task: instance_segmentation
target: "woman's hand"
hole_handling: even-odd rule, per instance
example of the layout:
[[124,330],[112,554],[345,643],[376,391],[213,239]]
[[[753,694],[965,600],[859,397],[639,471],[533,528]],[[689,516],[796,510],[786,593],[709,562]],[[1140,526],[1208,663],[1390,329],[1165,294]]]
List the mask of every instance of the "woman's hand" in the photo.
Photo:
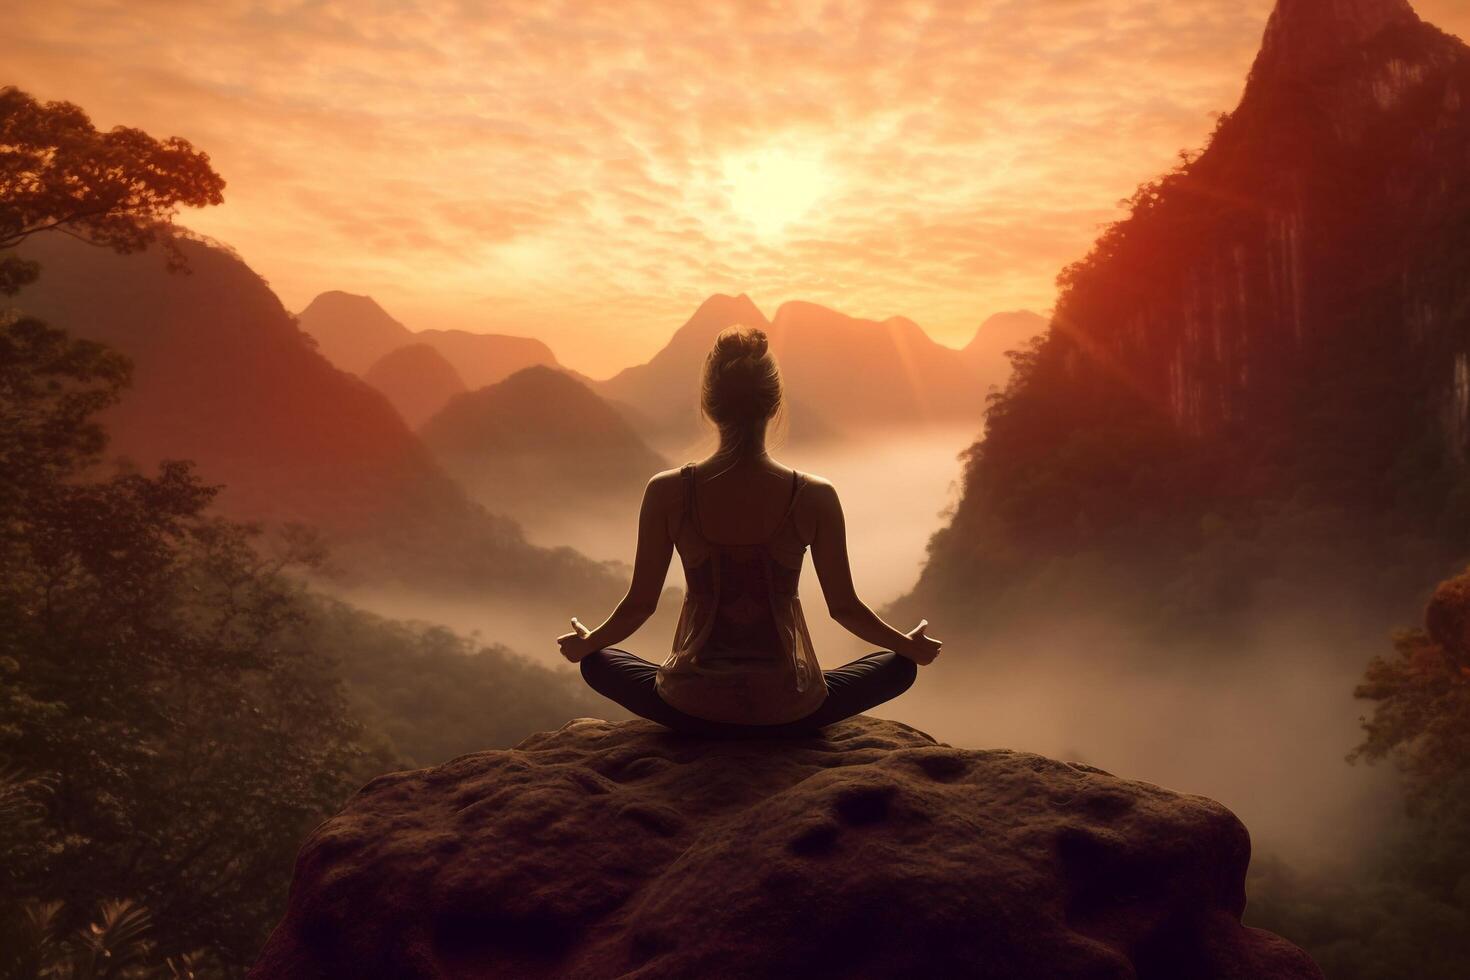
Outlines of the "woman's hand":
[[942,641],[928,636],[925,632],[929,624],[925,618],[914,629],[905,634],[907,642],[904,649],[895,651],[922,666],[932,664],[942,650]]
[[574,631],[562,635],[557,638],[561,653],[570,663],[577,664],[599,648],[589,642],[590,633],[586,628],[576,617],[572,617],[571,622]]

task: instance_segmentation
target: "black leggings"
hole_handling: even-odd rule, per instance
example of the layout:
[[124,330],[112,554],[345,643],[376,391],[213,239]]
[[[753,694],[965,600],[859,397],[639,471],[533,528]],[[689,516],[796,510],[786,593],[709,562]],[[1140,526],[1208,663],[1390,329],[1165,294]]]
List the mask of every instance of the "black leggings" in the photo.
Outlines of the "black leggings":
[[917,666],[913,661],[889,651],[874,652],[837,669],[824,671],[829,694],[824,703],[812,714],[791,723],[775,725],[747,725],[710,721],[691,716],[667,704],[658,694],[655,685],[658,666],[621,649],[609,648],[590,653],[580,664],[583,677],[592,688],[635,714],[683,733],[706,737],[738,738],[799,736],[812,734],[818,729],[869,710],[904,693],[915,681]]

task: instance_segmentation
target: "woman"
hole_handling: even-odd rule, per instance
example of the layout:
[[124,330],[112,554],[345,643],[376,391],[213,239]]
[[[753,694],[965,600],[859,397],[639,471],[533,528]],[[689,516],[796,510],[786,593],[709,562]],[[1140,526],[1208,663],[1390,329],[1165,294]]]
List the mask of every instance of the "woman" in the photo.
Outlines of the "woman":
[[[855,593],[846,546],[844,517],[835,488],[828,481],[784,467],[766,452],[766,432],[783,402],[781,377],[762,330],[734,326],[721,333],[704,363],[701,411],[719,430],[720,446],[708,459],[656,475],[648,484],[642,504],[632,586],[610,617],[590,633],[574,618],[574,631],[557,638],[564,656],[580,666],[588,685],[636,714],[687,734],[738,737],[806,734],[895,698],[913,684],[917,666],[934,662],[942,643],[926,634],[927,620],[905,634],[884,623]],[[832,618],[858,637],[885,649],[824,673],[817,662],[796,589],[808,545]],[[673,549],[678,548],[688,585],[670,656],[661,667],[616,647],[654,614]]]

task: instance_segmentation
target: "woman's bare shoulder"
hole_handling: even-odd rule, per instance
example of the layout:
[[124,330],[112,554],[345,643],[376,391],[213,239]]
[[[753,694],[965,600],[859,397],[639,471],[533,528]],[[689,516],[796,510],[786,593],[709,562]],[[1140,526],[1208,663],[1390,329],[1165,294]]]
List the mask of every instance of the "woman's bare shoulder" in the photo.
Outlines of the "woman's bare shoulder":
[[795,505],[794,519],[797,529],[803,540],[809,543],[814,541],[820,528],[831,521],[837,508],[836,490],[832,483],[821,476],[802,471],[802,488]]
[[831,481],[821,475],[805,470],[801,470],[801,475],[804,482],[813,485],[822,485],[830,487],[833,485]]
[[803,487],[798,503],[798,510],[803,511],[812,518],[818,518],[839,508],[837,489],[831,481],[821,476],[802,471]]
[[802,478],[804,483],[808,488],[807,493],[816,498],[824,498],[831,499],[835,498],[837,493],[835,485],[828,478],[802,470]]
[[683,479],[681,469],[675,468],[658,472],[649,479],[645,491],[645,498],[654,503],[663,504],[682,499],[683,489],[682,485]]

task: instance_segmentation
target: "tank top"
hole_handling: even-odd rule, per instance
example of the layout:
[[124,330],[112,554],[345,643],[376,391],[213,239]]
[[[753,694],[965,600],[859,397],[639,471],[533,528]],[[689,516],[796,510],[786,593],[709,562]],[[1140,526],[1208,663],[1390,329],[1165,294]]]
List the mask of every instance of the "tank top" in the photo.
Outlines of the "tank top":
[[695,492],[695,466],[691,463],[682,468],[683,506],[674,540],[686,575],[686,591],[669,657],[658,670],[657,691],[666,702],[685,713],[708,720],[740,724],[782,724],[800,719],[818,709],[828,693],[801,607],[798,585],[807,545],[794,524],[795,506],[807,479],[794,470],[789,502],[780,523],[764,543],[749,545],[724,545],[709,541],[700,530]]

